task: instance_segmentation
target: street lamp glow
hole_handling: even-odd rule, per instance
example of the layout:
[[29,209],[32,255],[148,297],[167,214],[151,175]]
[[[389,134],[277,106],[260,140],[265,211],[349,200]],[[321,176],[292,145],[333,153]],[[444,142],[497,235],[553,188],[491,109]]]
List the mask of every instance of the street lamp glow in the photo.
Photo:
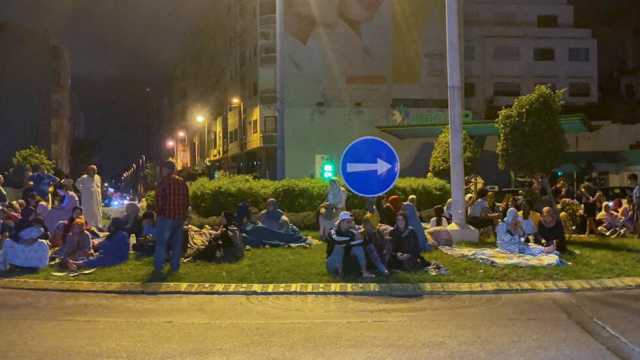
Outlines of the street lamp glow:
[[241,99],[239,97],[235,96],[231,98],[231,102],[233,105],[237,105],[241,103]]
[[166,147],[170,149],[175,147],[175,145],[176,145],[174,140],[172,139],[168,139],[166,142]]
[[178,130],[177,136],[181,138],[187,137],[186,136],[186,132],[184,130],[180,130],[179,132]]
[[200,115],[196,116],[196,121],[199,123],[203,123],[205,121],[205,117],[203,115]]

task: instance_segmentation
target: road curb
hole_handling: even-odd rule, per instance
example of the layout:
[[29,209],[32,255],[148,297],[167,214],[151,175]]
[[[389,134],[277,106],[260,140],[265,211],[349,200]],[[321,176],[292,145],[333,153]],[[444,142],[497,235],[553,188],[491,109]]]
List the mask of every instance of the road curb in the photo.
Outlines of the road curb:
[[373,296],[414,296],[437,295],[480,294],[535,292],[614,290],[622,290],[640,288],[640,277],[591,280],[541,281],[503,282],[463,283],[382,284],[374,283],[312,283],[290,284],[249,284],[173,283],[84,282],[74,281],[58,281],[15,279],[0,279],[0,288],[5,289],[98,293],[157,295],[169,294],[218,295],[350,295]]

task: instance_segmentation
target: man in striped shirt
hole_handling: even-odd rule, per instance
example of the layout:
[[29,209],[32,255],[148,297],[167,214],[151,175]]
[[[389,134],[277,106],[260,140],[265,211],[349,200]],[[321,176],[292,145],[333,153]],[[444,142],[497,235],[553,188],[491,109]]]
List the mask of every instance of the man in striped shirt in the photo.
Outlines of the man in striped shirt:
[[184,235],[184,223],[188,214],[189,204],[188,188],[184,180],[176,175],[176,164],[172,161],[165,161],[160,167],[161,180],[159,182],[156,191],[157,224],[154,236],[155,243],[154,266],[156,274],[162,272],[164,267],[167,251],[171,251],[171,259],[170,263],[172,272],[178,272],[183,249]]

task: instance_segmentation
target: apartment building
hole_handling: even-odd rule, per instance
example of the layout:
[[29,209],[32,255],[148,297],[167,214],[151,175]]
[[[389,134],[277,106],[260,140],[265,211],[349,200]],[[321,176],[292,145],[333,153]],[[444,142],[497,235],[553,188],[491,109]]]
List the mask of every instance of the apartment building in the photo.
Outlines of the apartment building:
[[[222,0],[217,2],[207,34],[210,47],[218,47],[207,61],[195,57],[185,63],[185,73],[196,74],[180,78],[184,94],[178,97],[183,105],[177,115],[192,119],[197,111],[209,113],[210,151],[206,156],[226,171],[256,174],[263,177],[275,177],[277,119],[276,62],[284,61],[283,81],[285,177],[314,176],[319,158],[339,160],[343,148],[359,136],[372,135],[384,138],[398,148],[404,175],[422,176],[426,172],[433,136],[420,136],[415,130],[412,136],[401,138],[383,128],[390,125],[401,127],[416,118],[441,127],[446,123],[447,94],[446,73],[445,11],[444,0],[383,0],[371,2],[352,2],[305,0],[286,0],[283,19],[276,17],[276,0]],[[464,62],[466,106],[470,119],[494,121],[496,109],[531,91],[537,83],[567,89],[567,104],[584,105],[598,102],[597,45],[589,30],[574,28],[573,7],[563,0],[465,0],[464,5]],[[276,57],[276,21],[283,21],[281,60]],[[197,85],[209,77],[216,79],[207,86]]]
[[54,44],[47,36],[16,25],[0,24],[0,83],[0,143],[0,169],[9,167],[11,159],[16,150],[36,145],[45,150],[61,170],[68,172],[70,168],[71,145],[73,134],[71,123],[70,78],[70,70],[68,52],[63,48]]

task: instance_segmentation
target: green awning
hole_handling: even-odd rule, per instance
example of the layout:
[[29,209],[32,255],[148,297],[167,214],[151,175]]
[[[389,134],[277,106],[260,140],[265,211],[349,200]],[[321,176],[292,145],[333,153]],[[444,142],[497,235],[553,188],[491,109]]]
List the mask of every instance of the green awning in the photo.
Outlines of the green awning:
[[[435,138],[439,135],[446,124],[418,124],[414,125],[378,126],[379,130],[400,139],[431,138]],[[495,121],[470,121],[463,124],[464,129],[469,135],[478,137],[483,136],[498,136],[498,130],[495,125]],[[583,115],[567,115],[561,117],[561,125],[566,134],[577,134],[589,131]]]

